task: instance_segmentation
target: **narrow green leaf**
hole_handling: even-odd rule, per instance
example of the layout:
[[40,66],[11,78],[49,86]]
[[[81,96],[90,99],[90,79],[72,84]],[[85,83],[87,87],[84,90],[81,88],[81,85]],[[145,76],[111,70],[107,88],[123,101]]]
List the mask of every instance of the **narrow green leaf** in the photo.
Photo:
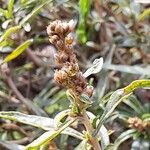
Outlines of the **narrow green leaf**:
[[[14,121],[29,125],[39,128],[40,128],[47,131],[50,130],[54,130],[56,128],[56,124],[54,119],[45,117],[38,116],[32,115],[27,115],[19,112],[11,111],[5,112],[7,111],[1,111],[0,114],[0,118],[8,119]],[[69,127],[65,129],[62,133],[62,134],[66,134],[72,136],[81,140],[83,140],[83,134],[82,134],[74,129]]]
[[6,31],[3,35],[3,36],[0,37],[0,45],[2,41],[3,43],[3,40],[7,39],[11,34],[18,31],[21,27],[22,26],[17,25],[19,26],[15,26],[8,29]]
[[7,11],[8,10],[5,10],[1,8],[0,9],[0,14],[1,14],[5,15]]
[[80,99],[81,101],[88,105],[92,104],[92,102],[90,98],[85,94],[83,94],[85,93],[81,94]]
[[0,43],[0,47],[4,47],[8,45],[8,42],[5,40]]
[[29,125],[40,128],[45,130],[49,130],[56,127],[53,119],[39,116],[31,115],[27,115],[19,112],[11,111],[5,112],[7,111],[1,111],[0,114],[0,118],[3,118],[15,121]]
[[111,95],[109,100],[107,104],[106,103],[106,107],[101,117],[100,118],[99,124],[98,125],[95,131],[94,132],[94,136],[98,133],[102,125],[105,121],[111,114],[121,101],[125,98],[124,95],[124,91],[123,89],[119,89],[116,91]]
[[110,144],[109,135],[108,131],[104,125],[102,125],[99,131],[99,134],[98,132],[101,142],[101,144],[102,150],[106,150],[104,149]]
[[15,49],[15,50],[4,59],[3,62],[4,63],[8,62],[14,59],[20,55],[20,54],[24,52],[24,50],[30,46],[33,41],[31,38],[30,40],[28,40]]
[[7,18],[10,18],[8,19],[13,18],[13,12],[14,0],[9,0],[8,7],[8,11]]
[[122,133],[116,140],[113,146],[113,150],[117,150],[120,144],[127,140],[128,139],[132,137],[133,137],[133,136],[136,131],[135,129],[131,129],[129,130],[128,130]]
[[51,0],[47,0],[49,1],[46,1],[37,7],[30,13],[20,22],[20,26],[22,26],[34,16],[38,13],[39,13],[39,12],[43,7],[53,1]]
[[79,14],[79,25],[77,31],[77,35],[78,33],[81,42],[84,43],[87,41],[86,25],[86,21],[90,8],[90,6],[91,0],[80,0],[79,3],[79,9],[80,7]]
[[87,39],[86,26],[86,25],[83,19],[81,21],[80,19],[79,25],[77,31],[77,33],[79,37],[80,42],[82,43],[86,43]]
[[133,109],[136,113],[140,115],[140,114],[144,113],[144,107],[142,107],[142,103],[141,105],[140,101],[137,100],[135,96],[132,96],[130,97],[126,100],[124,100],[124,103]]
[[82,16],[83,14],[83,17],[86,17],[88,15],[90,4],[90,0],[80,0],[79,2],[80,12]]
[[150,80],[148,79],[144,79],[142,80],[136,80],[134,81],[130,84],[124,88],[123,89],[119,89],[116,91],[111,95],[109,100],[107,104],[106,103],[106,107],[101,117],[100,116],[100,121],[98,125],[96,130],[95,130],[93,134],[94,134],[94,136],[98,133],[102,125],[105,121],[111,114],[120,103],[129,96],[130,96],[130,95],[133,91],[134,90],[137,88],[148,87],[150,87]]
[[39,137],[39,138],[35,140],[30,144],[26,147],[26,150],[37,150],[41,145],[45,145],[46,144],[57,136],[65,129],[75,121],[77,119],[73,119],[65,123],[62,127],[57,130],[54,130],[46,132]]
[[143,114],[142,117],[143,120],[146,121],[150,122],[150,113],[146,114]]

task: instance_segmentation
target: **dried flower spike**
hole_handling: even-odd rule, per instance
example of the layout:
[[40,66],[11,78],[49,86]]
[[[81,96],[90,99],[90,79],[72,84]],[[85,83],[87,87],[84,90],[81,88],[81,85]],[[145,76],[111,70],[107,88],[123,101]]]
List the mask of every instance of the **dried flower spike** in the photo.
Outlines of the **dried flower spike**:
[[75,55],[73,47],[74,40],[71,33],[73,30],[75,26],[75,24],[73,20],[72,20],[68,22],[63,22],[59,20],[58,20],[51,22],[49,26],[47,28],[47,32],[49,36],[49,40],[57,49],[58,50],[56,55],[55,56],[55,61],[58,65],[62,67],[60,70],[56,70],[54,76],[54,80],[60,84],[68,89],[70,89],[75,93],[78,95],[82,94],[80,93],[84,93],[87,94],[90,98],[91,94],[92,96],[93,90],[91,87],[87,86],[87,83],[85,78],[82,73],[79,69],[78,62]]

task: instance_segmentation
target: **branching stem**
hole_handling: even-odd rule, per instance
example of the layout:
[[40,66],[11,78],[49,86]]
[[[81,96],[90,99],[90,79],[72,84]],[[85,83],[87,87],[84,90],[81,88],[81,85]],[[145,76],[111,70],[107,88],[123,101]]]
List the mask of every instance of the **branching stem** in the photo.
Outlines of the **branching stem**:
[[92,134],[94,130],[90,121],[86,113],[87,112],[83,112],[83,116],[82,123],[83,123],[85,127],[87,132],[89,133],[90,137],[89,141],[92,146],[94,150],[101,150],[100,144],[99,143],[97,137],[93,137]]

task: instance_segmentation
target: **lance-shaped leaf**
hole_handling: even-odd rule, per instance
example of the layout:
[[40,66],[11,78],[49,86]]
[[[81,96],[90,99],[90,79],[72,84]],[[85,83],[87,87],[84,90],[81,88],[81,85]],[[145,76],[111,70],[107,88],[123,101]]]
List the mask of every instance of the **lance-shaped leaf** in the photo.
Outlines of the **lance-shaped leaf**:
[[147,113],[142,115],[142,119],[145,121],[150,122],[150,113]]
[[7,19],[8,18],[13,18],[13,8],[15,0],[9,0],[8,7]]
[[143,79],[141,80],[136,80],[134,81],[130,84],[124,88],[124,92],[127,94],[132,92],[133,91],[138,88],[142,88],[147,87],[145,88],[150,87],[150,79]]
[[28,40],[15,49],[15,50],[4,59],[3,62],[4,63],[8,62],[14,59],[19,56],[19,55],[25,51],[25,49],[29,47],[33,41],[31,38],[30,40]]
[[131,129],[129,130],[128,130],[122,133],[116,140],[113,146],[112,150],[117,150],[120,144],[127,140],[128,139],[132,137],[133,137],[136,132],[136,130],[135,129]]
[[36,127],[40,128],[44,130],[49,130],[53,128],[56,128],[55,124],[53,119],[39,116],[31,115],[27,115],[19,112],[11,111],[8,112],[2,111],[0,113],[0,118],[3,118],[11,120],[25,124],[26,124]]
[[92,102],[89,97],[85,94],[81,94],[80,99],[81,101],[88,105],[92,104]]
[[95,59],[92,66],[83,74],[85,78],[86,78],[92,74],[95,74],[101,71],[103,64],[103,58],[98,58],[100,59]]
[[[11,111],[7,112],[5,111],[1,111],[0,114],[0,118],[8,119],[14,121],[29,125],[39,128],[40,128],[47,131],[51,130],[55,130],[57,126],[57,124],[56,124],[54,119],[45,117],[38,116],[32,115],[27,115],[19,112]],[[83,134],[82,134],[74,129],[69,127],[64,130],[63,130],[62,134],[66,134],[77,138],[81,140],[83,140]]]
[[[67,128],[61,133],[65,134],[75,137],[82,140],[84,139],[84,135],[74,129],[73,129],[69,127]],[[58,126],[62,124],[61,121],[64,117],[68,115],[71,111],[72,110],[69,109],[65,110],[57,114],[54,119],[56,126]]]
[[15,26],[8,29],[6,31],[3,35],[3,36],[0,37],[0,44],[6,39],[13,33],[18,31],[21,27],[20,25],[16,26]]
[[72,120],[68,121],[62,126],[57,130],[54,130],[46,132],[39,137],[39,138],[35,140],[30,144],[26,147],[26,150],[38,150],[40,147],[41,146],[46,144],[57,136],[66,128],[73,123],[76,119],[70,119]]
[[91,0],[80,0],[79,3],[79,26],[78,24],[77,34],[79,35],[80,41],[80,42],[85,43],[87,40],[87,36],[86,27],[87,29],[86,25],[86,21],[90,8],[90,6]]
[[100,121],[98,125],[96,130],[94,131],[93,135],[95,136],[99,131],[101,127],[106,120],[112,113],[119,104],[133,92],[136,88],[149,87],[150,87],[150,80],[148,79],[145,79],[141,80],[136,80],[134,81],[130,84],[124,88],[122,89],[120,89],[116,91],[111,95],[109,100],[107,104],[106,103],[106,107],[101,117],[100,116]]
[[11,143],[8,141],[1,141],[0,139],[0,145],[4,146],[5,147],[10,150],[25,150],[25,146],[13,143]]
[[122,100],[121,98],[123,97],[124,91],[123,89],[120,89],[116,91],[111,95],[109,100],[107,104],[106,103],[106,107],[101,117],[100,118],[99,124],[98,124],[97,128],[94,133],[94,136],[98,133],[101,127],[104,122],[111,114],[117,106]]
[[5,147],[10,150],[25,150],[25,146],[16,144],[15,143],[11,143],[8,141],[1,141],[0,139],[0,145],[4,146]]
[[140,101],[137,100],[135,96],[131,96],[131,97],[128,98],[130,99],[124,100],[124,103],[133,109],[137,114],[141,114],[144,113],[144,107],[142,107],[142,103],[141,105]]
[[109,135],[108,131],[104,125],[102,125],[99,131],[98,135],[100,138],[101,142],[101,146],[102,150],[106,150],[104,149],[110,144]]

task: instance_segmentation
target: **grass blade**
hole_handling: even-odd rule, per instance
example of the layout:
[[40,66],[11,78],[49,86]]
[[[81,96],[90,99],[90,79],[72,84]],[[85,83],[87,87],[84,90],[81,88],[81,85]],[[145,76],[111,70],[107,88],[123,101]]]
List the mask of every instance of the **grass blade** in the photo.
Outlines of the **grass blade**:
[[79,25],[77,31],[77,35],[78,33],[81,42],[84,43],[87,41],[86,25],[86,19],[89,12],[91,0],[80,0],[79,3],[80,10],[79,13]]
[[22,26],[34,16],[38,13],[39,13],[39,12],[41,9],[42,8],[46,5],[50,3],[51,2],[53,1],[51,0],[47,0],[49,1],[46,1],[37,7],[30,13],[20,22],[20,26]]
[[7,18],[13,18],[13,10],[14,2],[16,1],[12,0],[9,0],[8,7],[8,11]]

